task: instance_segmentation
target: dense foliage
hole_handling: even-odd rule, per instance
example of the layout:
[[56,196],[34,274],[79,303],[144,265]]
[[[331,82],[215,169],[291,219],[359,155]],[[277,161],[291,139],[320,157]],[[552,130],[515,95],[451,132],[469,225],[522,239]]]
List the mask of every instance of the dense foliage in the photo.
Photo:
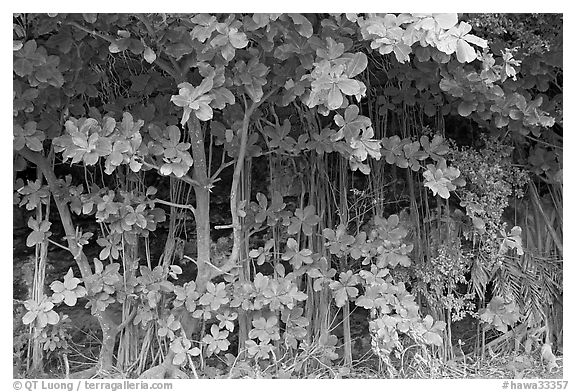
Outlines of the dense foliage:
[[[22,321],[29,329],[25,345],[35,371],[42,371],[42,351],[67,353],[71,340],[68,321],[58,309],[85,303],[100,324],[101,341],[97,364],[78,375],[108,375],[114,371],[150,378],[220,375],[214,367],[220,357],[229,376],[296,376],[327,368],[341,359],[349,369],[355,356],[349,316],[363,307],[368,315],[370,346],[388,375],[397,376],[407,348],[415,347],[423,361],[450,360],[454,355],[450,324],[468,315],[481,321],[483,331],[525,327],[526,353],[562,340],[557,304],[561,302],[562,218],[562,37],[560,16],[533,16],[430,14],[15,14],[14,18],[13,109],[15,204],[28,211],[26,246],[35,248],[34,279],[23,305]],[[44,285],[45,269],[54,246],[68,250],[75,263],[63,277]],[[558,30],[551,27],[548,19],[560,20]]]

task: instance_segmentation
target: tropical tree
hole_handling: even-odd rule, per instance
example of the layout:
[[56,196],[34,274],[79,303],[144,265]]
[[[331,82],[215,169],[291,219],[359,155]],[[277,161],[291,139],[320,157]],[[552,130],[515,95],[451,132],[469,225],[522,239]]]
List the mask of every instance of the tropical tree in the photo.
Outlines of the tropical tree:
[[[452,14],[14,14],[14,158],[16,202],[37,215],[29,220],[28,246],[37,246],[39,258],[50,242],[69,251],[77,264],[64,278],[50,284],[51,296],[41,283],[25,304],[24,323],[33,327],[37,368],[41,360],[38,343],[51,324],[56,328],[60,319],[53,306],[85,298],[103,333],[98,365],[78,375],[103,374],[135,364],[143,377],[185,377],[179,366],[230,350],[231,332],[238,336],[235,360],[246,357],[258,363],[281,351],[296,356],[318,343],[323,363],[335,358],[330,324],[332,304],[342,316],[345,364],[352,364],[351,304],[371,310],[372,347],[393,374],[390,354],[401,347],[404,334],[425,349],[437,347],[443,356],[451,356],[450,317],[466,305],[452,299],[458,283],[472,268],[474,288],[483,302],[489,281],[502,282],[502,258],[523,254],[520,227],[507,228],[503,214],[513,192],[536,178],[513,168],[513,152],[485,143],[486,156],[499,162],[495,173],[473,166],[483,159],[448,142],[444,118],[464,118],[496,140],[530,150],[525,157],[551,185],[550,195],[561,195],[561,138],[555,124],[561,121],[561,102],[546,99],[533,88],[541,79],[512,48],[491,51],[488,40],[471,33],[472,25]],[[405,176],[411,200],[404,213],[388,207],[386,177],[391,170],[395,178]],[[461,202],[466,237],[461,237],[441,219],[453,219],[454,196]],[[482,313],[489,324],[513,326],[518,318],[500,315],[495,306]],[[561,234],[541,207],[543,221],[562,257]],[[213,203],[224,193],[229,215],[215,225]],[[430,317],[419,312],[421,297],[437,303]],[[183,282],[181,260],[194,261],[193,274]],[[190,221],[194,221],[194,246],[185,245]],[[64,232],[64,245],[51,235],[56,224]],[[259,172],[268,173],[260,190],[253,178]],[[229,245],[211,240],[230,231]],[[164,244],[161,253],[150,246],[158,236]],[[94,241],[100,247],[96,258],[87,254]],[[540,67],[558,66],[543,54]],[[354,184],[362,184],[368,192],[349,193]],[[52,201],[60,222],[49,221]],[[122,307],[122,319],[115,320],[113,308]],[[87,217],[95,223],[93,230],[83,227]],[[482,182],[497,179],[496,191]],[[534,187],[533,202],[539,203],[541,194]],[[160,362],[151,352],[164,352]],[[562,82],[549,76],[548,85]],[[443,286],[432,295],[435,283]],[[497,293],[508,300],[507,290]],[[534,296],[524,305],[534,306]]]

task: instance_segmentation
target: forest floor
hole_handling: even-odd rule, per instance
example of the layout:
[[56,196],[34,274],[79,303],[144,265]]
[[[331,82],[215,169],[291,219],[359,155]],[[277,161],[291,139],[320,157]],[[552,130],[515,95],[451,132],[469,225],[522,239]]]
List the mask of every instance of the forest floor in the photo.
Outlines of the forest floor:
[[[469,316],[454,323],[452,327],[453,344],[461,343],[462,352],[466,355],[445,362],[434,360],[428,361],[396,360],[397,373],[393,374],[383,372],[379,358],[371,349],[367,313],[360,309],[351,314],[351,325],[353,340],[353,367],[345,367],[335,359],[332,367],[297,376],[300,378],[381,378],[385,377],[406,378],[451,378],[512,379],[516,378],[539,379],[563,379],[563,362],[561,354],[557,354],[558,368],[546,369],[538,353],[530,355],[515,352],[511,346],[499,347],[497,352],[490,350],[482,357],[476,353],[477,320]],[[100,345],[100,329],[96,320],[84,306],[86,301],[79,301],[75,307],[62,306],[56,310],[68,316],[70,320],[70,343],[66,353],[68,371],[73,372],[92,366],[96,363]],[[33,250],[25,246],[26,235],[22,233],[15,233],[13,254],[14,276],[14,340],[18,341],[18,335],[27,330],[17,318],[22,316],[23,307],[20,302],[26,299],[27,285],[33,275]],[[68,253],[57,248],[50,250],[50,261],[47,271],[46,282],[61,278],[70,267],[75,268],[75,264]],[[196,375],[201,378],[225,378],[234,374],[224,359],[220,360],[216,358],[208,362],[204,369],[197,369]],[[35,377],[65,378],[65,368],[62,354],[47,354],[46,373]],[[23,364],[19,362],[15,348],[14,361],[14,377],[31,377],[22,373]],[[272,377],[291,378],[287,375],[253,372],[250,377]],[[118,374],[118,377],[132,377],[132,374]],[[496,337],[487,334],[487,342]],[[240,372],[235,375],[239,377],[247,374]],[[411,357],[406,349],[406,358]]]

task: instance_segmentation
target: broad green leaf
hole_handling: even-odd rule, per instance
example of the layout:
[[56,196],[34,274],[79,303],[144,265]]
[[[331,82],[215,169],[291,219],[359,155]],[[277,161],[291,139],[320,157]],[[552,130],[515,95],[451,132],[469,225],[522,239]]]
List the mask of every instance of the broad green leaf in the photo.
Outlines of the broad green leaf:
[[145,61],[151,64],[156,60],[156,55],[154,51],[154,50],[149,47],[146,47],[144,51],[144,57]]
[[428,136],[424,135],[420,137],[420,142],[425,151],[435,160],[440,160],[442,156],[448,153],[449,149],[448,145],[445,140],[441,135],[435,135],[432,141],[429,140]]
[[480,234],[484,234],[485,232],[485,224],[484,220],[478,217],[474,216],[472,218],[472,222],[474,227]]
[[220,51],[222,56],[226,61],[230,61],[234,58],[235,54],[235,50],[233,46],[231,44],[227,44],[223,46],[222,46]]
[[330,137],[331,141],[337,141],[344,138],[348,141],[353,137],[357,136],[361,130],[371,126],[371,120],[367,117],[359,115],[359,107],[355,105],[351,105],[346,108],[343,118],[339,113],[334,116],[334,122],[340,127],[339,131]]
[[24,325],[27,325],[32,323],[36,319],[37,313],[30,311],[23,316],[22,321]]
[[456,25],[458,21],[458,14],[454,13],[436,13],[438,14],[433,14],[433,16],[435,20],[441,28],[445,29],[449,29]]
[[343,97],[341,92],[337,85],[334,84],[329,90],[327,100],[327,107],[332,110],[333,110],[337,109],[341,107],[343,102]]
[[393,51],[396,57],[396,58],[400,63],[404,63],[410,60],[410,56],[409,56],[412,51],[411,47],[403,43],[399,43],[393,46]]
[[361,138],[357,138],[353,137],[351,138],[349,146],[354,150],[352,154],[361,161],[366,160],[368,156],[369,156],[377,160],[381,159],[381,144],[380,140],[372,139],[374,133],[372,127],[367,127],[362,133]]
[[24,77],[33,73],[34,68],[31,62],[26,59],[22,58],[18,59],[16,59],[13,64],[13,69],[15,73],[19,76]]
[[468,63],[474,61],[477,57],[476,51],[463,39],[459,39],[457,42],[456,51],[457,58],[459,62],[464,63]]
[[432,192],[434,196],[437,194],[441,196],[442,198],[447,199],[450,197],[450,192],[456,189],[449,179],[445,177],[444,173],[441,169],[437,169],[432,165],[427,165],[428,169],[423,174],[425,180],[424,185],[429,188]]
[[409,143],[409,139],[400,139],[400,137],[396,135],[389,137],[384,137],[382,140],[382,147],[384,156],[388,164],[394,164],[400,167],[404,168],[408,168],[408,161],[406,160],[403,148],[406,143]]
[[63,293],[64,297],[63,301],[66,305],[70,306],[74,306],[76,304],[77,300],[77,295],[72,291],[66,291]]
[[460,116],[467,117],[475,110],[476,106],[475,102],[467,101],[462,101],[458,106],[458,113]]
[[289,16],[297,27],[297,31],[303,36],[307,38],[308,38],[312,37],[313,33],[313,27],[309,20],[303,15],[299,14],[289,14]]
[[432,332],[425,332],[423,335],[424,340],[427,344],[431,345],[442,346],[443,342],[442,338],[438,333]]
[[345,94],[346,95],[356,95],[361,93],[362,89],[361,83],[353,79],[345,79],[343,78],[338,81],[337,85],[341,92]]
[[31,247],[37,244],[39,244],[43,242],[45,237],[45,233],[43,232],[37,231],[33,231],[33,232],[29,234],[26,241],[26,246]]
[[83,13],[82,15],[84,20],[89,23],[95,23],[97,20],[97,15],[99,14],[93,13]]
[[47,323],[51,325],[55,325],[59,322],[60,318],[60,316],[53,310],[51,310],[44,314],[46,314]]
[[366,54],[359,52],[354,54],[348,63],[346,69],[347,77],[352,78],[356,76],[365,70],[368,64],[368,60]]
[[344,54],[345,49],[344,44],[336,42],[332,37],[328,37],[326,40],[327,43],[325,48],[317,48],[316,52],[318,56],[328,60],[332,60],[336,59],[340,57]]
[[247,46],[248,44],[248,40],[246,34],[242,32],[240,32],[235,28],[230,28],[230,30],[228,34],[229,41],[232,46],[237,49],[241,49]]

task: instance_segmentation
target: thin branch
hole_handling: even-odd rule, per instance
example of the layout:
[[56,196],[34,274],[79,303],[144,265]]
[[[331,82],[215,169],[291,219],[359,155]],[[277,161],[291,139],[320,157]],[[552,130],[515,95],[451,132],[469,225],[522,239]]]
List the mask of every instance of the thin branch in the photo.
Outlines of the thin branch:
[[195,208],[191,205],[185,205],[171,202],[156,198],[156,199],[151,200],[155,203],[157,203],[165,205],[172,207],[184,209],[188,209],[189,210],[195,215]]
[[169,64],[162,59],[158,55],[153,63],[154,64],[159,65],[157,66],[166,72],[170,75],[170,76],[176,80],[179,80],[178,72],[169,66]]
[[558,83],[556,79],[552,79],[551,82],[555,87],[559,89],[560,93],[563,93],[563,87],[560,85]]
[[280,88],[278,86],[273,88],[269,91],[257,102],[253,102],[252,104],[245,114],[245,118],[249,118],[255,110]]
[[232,276],[234,275],[230,273],[226,271],[225,271],[211,263],[210,261],[205,261],[206,264],[213,268],[217,271],[223,274],[230,275],[228,276]]
[[280,122],[277,114],[273,106],[271,106],[270,110],[273,115],[273,117],[275,118],[276,124],[274,124],[278,127],[280,126]]
[[156,35],[149,20],[148,19],[144,14],[138,13],[134,15],[136,16],[135,17],[143,23],[148,33],[155,42],[156,40]]
[[175,70],[175,75],[177,76],[171,75],[174,77],[178,84],[184,81],[184,78],[183,73],[181,68],[178,64],[173,58],[169,56],[169,60],[172,65],[174,70]]
[[[209,141],[209,146],[208,163],[207,174],[210,175],[212,166],[213,150],[214,135],[211,132],[209,137],[210,143]],[[223,151],[222,156],[222,163],[224,160],[225,155]]]
[[[219,272],[223,274],[226,274],[232,276],[234,275],[221,269],[210,262],[209,261],[205,261],[203,262],[213,268]],[[186,255],[183,255],[182,257],[192,262],[196,265],[198,265],[198,263],[192,258]]]
[[547,178],[546,178],[540,174],[534,174],[535,176],[543,182],[547,184],[553,185],[557,185],[559,183]]
[[[91,30],[85,27],[74,21],[68,21],[67,24],[85,32],[89,34],[100,38],[106,41],[111,43],[115,43],[116,41],[114,38],[102,33],[95,30]],[[177,71],[171,68],[167,62],[161,59],[160,59],[158,55],[154,63],[160,68],[166,72],[176,80],[180,80]]]
[[54,241],[50,239],[46,239],[48,240],[48,242],[69,252],[72,253],[72,252],[69,248]]
[[227,224],[229,225],[218,225],[214,226],[214,229],[219,230],[229,229],[233,228],[233,225],[231,224]]
[[220,173],[226,168],[233,165],[234,164],[234,160],[222,164],[221,165],[217,170],[211,177],[211,183],[214,182],[216,182],[216,180]]
[[245,242],[249,241],[250,237],[255,234],[267,229],[268,229],[268,226],[263,226],[257,229],[253,229],[255,230],[250,231],[246,237]]
[[172,58],[168,56],[173,66],[172,68],[167,62],[160,58],[163,52],[156,38],[156,34],[148,18],[143,14],[134,14],[144,25],[148,33],[151,37],[155,44],[156,49],[158,53],[156,58],[154,62],[162,69],[169,74],[176,80],[179,81],[181,72],[179,68]]
[[[273,123],[267,119],[263,118],[261,118],[257,120],[265,123],[270,126],[274,127],[276,124]],[[261,129],[261,124],[260,127]]]
[[67,24],[85,32],[91,35],[98,37],[107,41],[111,43],[115,43],[115,39],[105,34],[95,31],[96,30],[91,30],[85,27],[74,21],[68,21]]
[[561,146],[555,145],[532,137],[528,135],[525,135],[526,138],[536,142],[550,147],[555,148],[562,150],[563,150],[563,147]]
[[116,327],[117,332],[121,332],[123,329],[127,327],[137,314],[137,309],[134,309],[126,319],[119,325]]

